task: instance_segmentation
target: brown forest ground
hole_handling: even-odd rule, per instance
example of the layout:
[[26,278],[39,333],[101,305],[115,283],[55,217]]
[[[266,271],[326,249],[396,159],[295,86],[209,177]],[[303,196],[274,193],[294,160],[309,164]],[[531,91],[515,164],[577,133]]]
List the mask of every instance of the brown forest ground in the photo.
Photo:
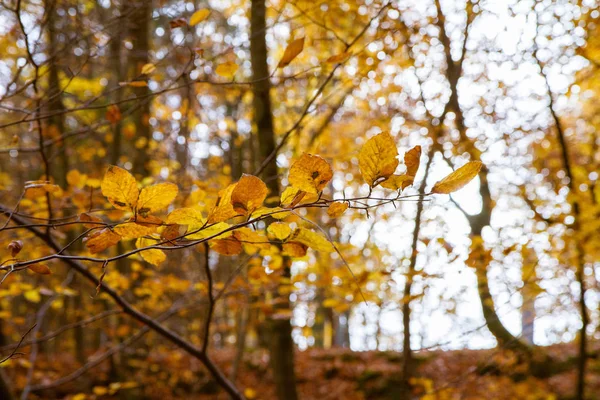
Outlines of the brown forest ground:
[[[537,379],[527,375],[523,367],[509,354],[496,350],[463,350],[459,351],[434,351],[417,353],[418,364],[415,368],[411,398],[428,400],[481,399],[570,399],[574,395],[575,369],[545,379]],[[221,392],[199,364],[176,349],[152,348],[150,354],[129,354],[121,371],[122,380],[110,375],[110,363],[106,362],[76,381],[50,391],[35,393],[41,399],[164,399],[227,399],[226,395]],[[296,368],[300,399],[397,399],[405,397],[398,394],[401,363],[401,355],[395,352],[353,352],[347,349],[316,349],[296,353]],[[276,399],[268,364],[268,357],[266,351],[255,351],[247,354],[239,370],[237,384],[251,399]],[[36,364],[39,372],[35,374],[36,381],[48,382],[77,368],[76,363],[66,360],[42,360]],[[593,358],[588,365],[588,399],[600,399],[600,362]],[[575,355],[575,345],[567,344],[544,348],[555,359],[565,359]],[[234,351],[214,350],[211,355],[226,372],[230,372]],[[27,365],[19,366],[16,362],[11,368],[13,376],[23,377]],[[24,378],[17,378],[14,383],[21,387]],[[138,386],[132,389],[117,389],[121,386]]]

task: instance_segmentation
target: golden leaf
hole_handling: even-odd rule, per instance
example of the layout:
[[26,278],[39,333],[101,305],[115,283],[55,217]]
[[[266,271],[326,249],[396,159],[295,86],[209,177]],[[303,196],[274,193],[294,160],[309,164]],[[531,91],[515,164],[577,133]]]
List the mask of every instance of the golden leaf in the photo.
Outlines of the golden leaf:
[[336,64],[341,63],[345,61],[352,56],[352,52],[345,52],[330,57],[325,61],[328,63],[332,63]]
[[137,212],[143,215],[161,210],[169,206],[178,194],[178,186],[172,183],[159,183],[145,188],[141,190],[137,204]]
[[365,181],[373,188],[379,181],[382,178],[386,179],[393,174],[399,163],[397,158],[398,153],[393,137],[388,133],[380,133],[367,141],[360,151],[358,159],[360,171]]
[[298,242],[287,242],[282,245],[282,254],[286,256],[293,257],[303,257],[306,255],[308,246]]
[[349,206],[348,203],[344,202],[334,202],[328,207],[327,214],[332,218],[336,218],[342,215],[346,210]]
[[206,221],[198,210],[191,208],[180,208],[172,211],[167,217],[166,224],[176,224],[181,225],[186,227],[187,232],[194,232],[199,230],[205,225]]
[[404,160],[407,170],[406,175],[413,177],[415,177],[417,173],[419,167],[421,154],[421,146],[416,146],[405,153]]
[[239,67],[235,62],[226,62],[222,64],[221,64],[216,67],[215,72],[216,74],[225,78],[232,79],[237,71]]
[[283,68],[288,65],[302,52],[304,45],[305,38],[303,37],[291,41],[286,48],[282,57],[278,65],[278,68]]
[[[166,258],[166,254],[162,250],[158,249],[149,249],[140,252],[141,257],[147,262],[153,265],[157,266],[164,262]],[[160,242],[147,238],[142,237],[137,239],[136,244],[136,248],[140,249],[154,245]]]
[[89,251],[93,254],[98,253],[108,248],[117,244],[121,240],[121,236],[108,228],[103,229],[103,230],[96,232],[89,236],[85,239],[86,245]]
[[393,190],[402,190],[409,186],[413,184],[414,180],[414,176],[404,175],[393,175],[387,179],[380,184],[382,187]]
[[149,216],[145,218],[141,216],[137,216],[136,218],[132,218],[127,222],[118,225],[114,227],[114,232],[122,236],[123,238],[128,239],[138,238],[144,236],[150,235],[156,232],[158,228],[162,225],[162,219],[153,216]]
[[46,264],[38,263],[36,264],[30,265],[29,264],[28,269],[38,274],[45,275],[51,274],[52,273],[50,269]]
[[135,178],[127,171],[117,166],[110,166],[107,171],[101,184],[101,189],[102,193],[115,208],[123,210],[133,210],[137,204],[139,192]]
[[331,167],[328,162],[319,156],[308,154],[305,153],[292,164],[289,173],[289,181],[291,186],[304,192],[316,194],[324,189],[324,188],[333,176],[333,173]]
[[269,239],[274,240],[284,241],[286,239],[291,235],[292,231],[288,224],[279,222],[268,225],[267,232]]
[[[227,237],[232,235],[231,231],[224,232],[231,227],[227,223],[221,222],[216,223],[208,225],[197,232],[193,233],[186,233],[186,239],[195,240],[199,240],[214,237],[215,239],[219,239]],[[188,232],[192,232],[193,231],[188,228]]]
[[41,296],[38,289],[32,289],[24,292],[23,294],[26,300],[33,303],[39,303],[41,300]]
[[271,208],[267,207],[261,207],[252,213],[252,218],[258,218],[265,215],[269,215],[275,219],[281,220],[287,218],[291,213],[291,212],[282,208],[278,207]]
[[167,241],[171,242],[184,235],[186,231],[187,227],[185,225],[173,224],[169,224],[161,231],[161,238],[163,241]]
[[268,250],[270,247],[269,239],[262,234],[247,227],[242,227],[234,232],[233,234],[242,244],[245,252],[250,255],[257,253],[260,250]]
[[268,190],[264,182],[256,176],[244,174],[235,186],[235,187],[231,194],[231,203],[235,212],[241,215],[246,215],[251,213],[262,205],[267,195]]
[[287,240],[290,242],[297,242],[305,245],[313,249],[318,251],[331,252],[335,251],[333,244],[326,238],[320,234],[311,230],[304,228],[297,228],[292,236]]
[[479,161],[471,161],[450,174],[440,181],[435,184],[432,190],[432,193],[447,194],[454,192],[462,188],[477,176],[483,165],[483,163]]
[[151,63],[147,63],[142,67],[141,72],[142,75],[146,75],[150,74],[156,70],[156,66],[155,65]]
[[242,251],[242,243],[236,238],[233,236],[228,238],[222,239],[214,240],[210,242],[211,249],[222,255],[239,255]]
[[194,26],[203,21],[210,15],[210,10],[206,9],[201,9],[195,12],[194,12],[190,18],[189,23],[190,26]]
[[104,224],[101,218],[91,215],[87,213],[82,213],[81,215],[80,213],[78,220],[81,222],[83,222],[83,226],[89,229],[98,227]]
[[219,192],[219,198],[215,207],[211,213],[208,219],[208,224],[225,221],[229,219],[238,215],[238,214],[234,209],[231,202],[232,194],[237,184],[232,184]]
[[140,87],[147,87],[148,85],[149,84],[145,81],[141,81],[137,80],[139,81],[121,82],[118,84],[121,86]]

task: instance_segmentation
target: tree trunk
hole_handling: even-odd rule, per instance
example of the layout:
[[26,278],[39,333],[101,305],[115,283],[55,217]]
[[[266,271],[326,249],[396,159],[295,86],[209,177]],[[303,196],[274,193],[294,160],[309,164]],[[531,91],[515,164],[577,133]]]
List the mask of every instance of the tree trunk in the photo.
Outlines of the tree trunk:
[[[275,138],[270,96],[270,84],[267,57],[268,52],[266,42],[266,13],[265,0],[252,0],[251,7],[251,60],[253,75],[253,96],[254,122],[256,126],[259,148],[259,156],[261,160],[267,159],[275,150]],[[294,346],[291,334],[291,325],[289,319],[275,319],[269,321],[270,341],[270,358],[273,376],[275,381],[278,398],[282,400],[297,400],[296,382],[294,370]],[[276,157],[272,157],[270,162],[266,165],[263,171],[263,178],[269,188],[271,196],[278,196],[280,192],[277,169]],[[290,270],[291,260],[284,259],[284,278],[290,278]],[[290,309],[289,299],[277,306],[283,309]]]
[[[133,0],[125,2],[125,13],[128,17],[128,23],[130,27],[128,35],[133,44],[130,59],[129,78],[133,79],[140,76],[142,67],[149,62],[149,34],[152,5],[152,0]],[[150,106],[151,102],[150,91],[148,87],[134,87],[133,90],[138,99],[133,107],[138,107],[134,114],[134,122],[136,129],[136,141],[141,140],[143,144],[135,150],[134,168],[134,173],[145,177],[148,175],[149,147],[149,143],[151,138],[149,122]]]

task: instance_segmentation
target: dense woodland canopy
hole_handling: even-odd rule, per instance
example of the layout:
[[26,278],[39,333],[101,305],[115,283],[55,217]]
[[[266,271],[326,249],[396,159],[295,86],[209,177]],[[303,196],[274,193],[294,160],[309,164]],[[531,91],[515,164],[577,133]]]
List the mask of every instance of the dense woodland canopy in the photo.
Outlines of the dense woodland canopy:
[[372,399],[600,399],[600,238],[600,134],[600,5],[594,0],[96,0],[0,0],[0,399],[7,399]]

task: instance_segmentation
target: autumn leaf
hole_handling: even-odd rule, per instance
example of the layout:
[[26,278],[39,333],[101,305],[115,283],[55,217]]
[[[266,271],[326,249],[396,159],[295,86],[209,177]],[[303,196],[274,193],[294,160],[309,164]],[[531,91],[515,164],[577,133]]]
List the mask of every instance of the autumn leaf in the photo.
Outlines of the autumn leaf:
[[49,267],[45,264],[40,263],[36,263],[28,266],[28,269],[38,274],[44,275],[48,275],[52,273]]
[[329,205],[327,212],[328,216],[332,218],[336,218],[342,215],[346,210],[349,206],[348,203],[344,202],[335,202]]
[[41,296],[38,289],[30,289],[32,290],[28,290],[23,293],[25,299],[30,302],[35,303],[39,303],[41,300]]
[[160,183],[145,188],[141,190],[137,204],[137,212],[145,216],[149,213],[159,211],[169,206],[178,194],[178,186],[172,183]]
[[407,169],[406,175],[413,177],[415,177],[417,173],[419,167],[421,154],[421,146],[417,146],[406,152],[404,158],[404,162]]
[[113,104],[109,106],[108,105],[106,112],[106,118],[111,124],[115,124],[121,120],[122,116],[121,112],[118,106],[114,104]]
[[388,189],[395,190],[403,190],[407,187],[413,184],[414,180],[414,176],[404,175],[392,175],[392,176],[382,182],[381,182],[380,186]]
[[304,244],[297,242],[287,242],[282,245],[282,254],[286,256],[293,257],[302,257],[306,256],[307,251],[308,247]]
[[13,240],[8,244],[7,248],[11,253],[11,257],[16,257],[20,252],[23,248],[23,242],[20,240]]
[[206,9],[201,9],[195,12],[194,12],[190,18],[189,24],[190,26],[194,26],[203,21],[210,15],[210,10]]
[[262,205],[267,195],[268,190],[264,182],[256,176],[244,174],[235,186],[235,187],[231,194],[231,203],[236,213],[242,215],[246,215],[251,213]]
[[254,254],[261,250],[267,250],[270,248],[270,244],[268,238],[263,234],[256,231],[248,227],[243,227],[233,232],[233,236],[241,242],[245,252],[250,255]]
[[332,252],[335,250],[333,244],[326,238],[320,234],[311,230],[304,228],[297,228],[293,234],[288,240],[290,242],[297,242],[305,245],[315,250],[319,251],[328,252]]
[[132,218],[127,222],[118,225],[114,227],[114,231],[125,239],[131,239],[154,234],[162,224],[162,219],[152,216],[145,217],[137,216],[136,218]]
[[206,222],[205,218],[202,215],[198,210],[191,208],[181,208],[173,210],[167,217],[166,222],[168,224],[177,224],[187,226],[188,232],[196,231],[204,226]]
[[292,230],[288,224],[279,222],[276,222],[269,225],[267,229],[267,232],[269,239],[283,241],[287,239],[291,234]]
[[[186,231],[187,227],[183,225],[175,224],[169,224],[162,230],[161,234],[161,238],[163,241],[167,241],[171,242],[184,235]],[[174,243],[169,243],[172,244]]]
[[226,62],[222,64],[220,64],[216,67],[215,72],[218,75],[228,79],[233,79],[233,78],[239,67],[235,62]]
[[83,213],[79,215],[78,220],[81,222],[83,222],[83,226],[88,229],[95,228],[102,226],[103,222],[101,218],[92,215],[87,213]]
[[327,183],[332,179],[333,175],[332,169],[328,162],[319,156],[308,154],[305,153],[291,165],[288,179],[291,186],[304,192],[316,194],[323,190]]
[[439,194],[448,194],[456,191],[462,188],[477,176],[483,165],[483,163],[479,161],[471,161],[450,174],[440,181],[435,184],[431,192]]
[[[166,260],[166,254],[162,250],[158,249],[148,249],[140,252],[141,257],[147,262],[153,265],[157,266]],[[158,241],[143,237],[137,239],[136,244],[136,248],[139,249],[155,245],[160,242]]]
[[135,178],[127,171],[117,166],[110,166],[107,171],[101,184],[101,189],[102,193],[115,208],[122,210],[134,210],[137,204],[139,192]]
[[336,64],[341,63],[345,61],[352,56],[352,52],[345,52],[329,57],[326,61],[327,63],[331,63]]
[[100,231],[95,232],[89,236],[85,239],[86,246],[90,252],[90,253],[95,254],[100,252],[108,248],[117,244],[121,240],[121,236],[109,229],[110,228],[106,228]]
[[242,243],[236,238],[233,235],[232,237],[210,241],[210,245],[211,249],[222,255],[226,255],[228,256],[241,254],[242,250]]
[[152,73],[156,70],[156,66],[155,65],[151,63],[147,63],[142,67],[141,72],[142,75],[148,75]]
[[386,179],[393,174],[399,163],[397,158],[398,152],[394,140],[390,134],[385,132],[377,135],[368,140],[360,150],[358,159],[359,163],[359,168],[364,180],[372,187],[379,183],[382,178]]
[[283,68],[290,64],[302,51],[304,47],[305,38],[303,37],[291,41],[286,48],[282,57],[278,65],[278,68]]
[[219,198],[216,206],[210,215],[208,219],[208,224],[225,221],[238,215],[238,214],[234,209],[231,200],[233,192],[237,184],[231,184],[226,189],[219,191]]

